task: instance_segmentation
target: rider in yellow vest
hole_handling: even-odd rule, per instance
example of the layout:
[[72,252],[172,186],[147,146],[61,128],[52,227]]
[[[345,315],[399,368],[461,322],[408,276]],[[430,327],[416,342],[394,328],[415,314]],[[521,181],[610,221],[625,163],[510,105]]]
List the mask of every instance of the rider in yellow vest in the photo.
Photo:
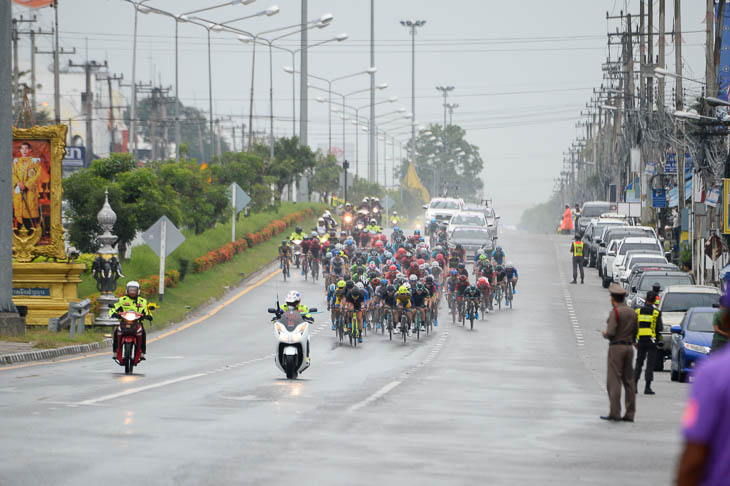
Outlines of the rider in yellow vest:
[[657,337],[662,332],[663,326],[661,318],[661,314],[654,306],[657,295],[654,291],[648,291],[644,306],[636,310],[638,323],[637,344],[637,355],[635,367],[635,388],[638,383],[645,358],[646,360],[645,382],[646,381],[644,393],[648,395],[655,394],[651,387],[655,362],[657,358],[657,348],[656,343]]
[[584,282],[583,255],[584,251],[584,245],[580,238],[580,236],[576,234],[575,237],[575,241],[571,245],[570,252],[571,250],[572,258],[573,280],[569,283],[573,284],[577,284],[577,272],[578,268],[580,269],[581,283],[582,285]]

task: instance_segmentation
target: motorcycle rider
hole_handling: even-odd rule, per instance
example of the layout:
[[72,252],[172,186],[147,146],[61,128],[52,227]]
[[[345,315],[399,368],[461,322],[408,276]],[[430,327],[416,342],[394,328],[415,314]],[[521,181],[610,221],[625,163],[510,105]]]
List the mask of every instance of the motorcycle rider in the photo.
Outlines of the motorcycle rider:
[[[126,295],[122,296],[114,306],[109,310],[109,317],[116,319],[121,319],[121,314],[125,312],[132,311],[142,315],[140,319],[140,324],[142,332],[141,353],[140,360],[144,360],[146,353],[146,332],[142,320],[152,321],[152,317],[149,309],[147,300],[140,296],[140,284],[136,281],[129,281],[126,286]],[[118,328],[115,328],[112,345],[115,358],[116,356],[119,333]]]
[[[301,303],[301,295],[297,290],[292,290],[286,295],[285,303],[281,308],[282,312],[286,312],[290,309],[296,309],[302,316],[305,321],[312,323],[314,320],[309,311],[308,307]],[[308,339],[306,353],[306,362],[310,364],[310,343]]]
[[290,241],[299,240],[304,240],[305,236],[304,234],[301,226],[297,226],[294,231],[291,235],[289,239]]
[[329,228],[328,227],[323,217],[319,217],[317,224],[316,231],[318,235],[322,235],[326,234]]
[[334,229],[337,227],[337,223],[334,219],[330,211],[329,210],[325,210],[321,219],[323,219],[325,223],[327,229]]

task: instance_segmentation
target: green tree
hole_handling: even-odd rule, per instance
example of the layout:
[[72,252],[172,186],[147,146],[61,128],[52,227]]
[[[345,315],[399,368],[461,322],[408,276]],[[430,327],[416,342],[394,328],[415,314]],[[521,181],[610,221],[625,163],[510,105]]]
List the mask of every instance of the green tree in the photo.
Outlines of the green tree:
[[272,193],[270,188],[273,178],[264,174],[264,159],[256,153],[232,152],[227,152],[211,166],[212,177],[214,181],[227,187],[235,181],[252,199],[251,205],[254,210],[263,210],[271,206]]
[[65,216],[70,222],[68,229],[68,236],[71,244],[84,253],[93,253],[99,248],[95,238],[100,232],[96,217],[104,202],[104,191],[110,182],[96,175],[91,170],[79,170],[63,180],[64,199],[68,202],[65,212]]
[[[457,196],[467,199],[472,199],[483,187],[483,182],[479,176],[484,166],[477,147],[468,143],[465,139],[466,131],[457,125],[450,125],[444,130],[442,126],[437,124],[433,124],[428,127],[430,135],[419,134],[416,139],[416,148],[417,156],[414,163],[417,172],[423,184],[434,197],[445,192],[452,196]],[[400,177],[404,177],[408,167],[407,161],[401,164]],[[435,187],[436,177],[440,187]],[[461,150],[465,155],[456,155]]]
[[369,182],[365,179],[359,178],[356,177],[352,184],[348,189],[348,201],[353,203],[354,206],[359,203],[366,197],[376,197],[380,198],[384,195],[384,191],[383,187],[376,183]]
[[343,170],[338,164],[336,158],[332,155],[325,157],[318,157],[317,164],[314,170],[314,174],[310,181],[309,185],[310,191],[317,191],[320,195],[320,200],[326,201],[329,195],[338,191],[340,187],[340,176]]
[[113,153],[107,158],[97,159],[93,161],[90,167],[91,172],[97,176],[113,182],[118,174],[132,171],[137,165],[131,153]]

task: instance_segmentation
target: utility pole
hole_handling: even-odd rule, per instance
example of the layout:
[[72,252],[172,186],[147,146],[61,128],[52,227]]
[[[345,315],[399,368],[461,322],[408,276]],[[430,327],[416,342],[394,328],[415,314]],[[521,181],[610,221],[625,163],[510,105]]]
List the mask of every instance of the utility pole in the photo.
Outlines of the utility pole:
[[448,97],[450,92],[454,89],[454,86],[436,86],[436,89],[441,92],[444,99],[443,103],[444,111],[444,123],[443,127],[444,133],[446,132],[447,122]]
[[110,137],[109,152],[110,154],[116,152],[115,138],[116,133],[114,111],[115,107],[113,98],[112,83],[114,81],[120,81],[123,79],[123,75],[113,75],[107,74],[106,80],[107,82],[109,109],[109,122],[108,122]]
[[412,42],[412,52],[411,75],[412,92],[411,95],[412,108],[411,131],[411,142],[412,146],[411,151],[411,162],[415,164],[416,152],[416,123],[415,96],[415,37],[417,32],[417,28],[426,24],[426,20],[409,20],[405,21],[400,21],[401,25],[409,28]]
[[[376,163],[377,159],[376,144],[375,111],[375,73],[370,73],[370,106],[369,127],[368,136],[369,140],[368,159],[368,178],[369,182],[377,182],[377,168]],[[375,53],[374,40],[375,32],[374,7],[375,1],[371,0],[370,5],[370,67],[375,67]]]
[[107,60],[102,64],[92,61],[88,61],[81,64],[74,64],[73,61],[69,61],[69,67],[80,67],[84,69],[85,73],[86,92],[82,94],[82,101],[84,102],[86,123],[85,146],[85,156],[84,167],[89,167],[94,159],[93,142],[93,92],[91,82],[91,75],[93,71],[107,67]]
[[[716,78],[714,70],[714,17],[714,8],[715,0],[706,0],[706,16],[705,23],[706,43],[705,62],[706,60],[705,71],[705,85],[706,87],[705,96],[714,98],[717,94],[716,83]],[[713,109],[703,102],[705,114],[708,116]]]
[[460,104],[454,103],[447,103],[444,107],[448,110],[449,116],[449,125],[453,125],[453,113],[454,109],[458,108]]
[[[675,110],[683,110],[682,64],[682,60],[681,49],[682,45],[681,32],[681,0],[674,0],[674,37],[675,63],[676,75]],[[685,158],[684,151],[677,149],[677,155],[678,171],[677,175],[678,197],[678,207],[681,216],[681,211],[685,206]]]
[[[25,324],[19,316],[12,299],[12,199],[12,137],[13,114],[11,109],[13,98],[13,88],[11,71],[7,69],[0,69],[0,104],[3,108],[0,112],[0,160],[7,161],[0,165],[0,328],[3,334],[25,334]],[[15,24],[12,15],[11,0],[0,0],[0,65],[7,66],[11,65],[12,40],[14,36]]]
[[236,139],[236,128],[234,124],[231,129],[232,131],[232,137],[233,151],[234,153],[237,152]]
[[653,105],[654,94],[653,91],[653,69],[655,62],[653,44],[653,30],[654,26],[653,17],[653,0],[648,0],[648,21],[647,36],[648,58],[647,63],[651,70],[651,72],[647,79],[647,104],[649,114],[652,115],[654,110]]
[[[646,31],[645,18],[645,1],[641,0],[640,3],[639,50],[640,77],[639,75],[640,82],[639,105],[641,116],[645,116],[646,110],[646,92],[645,90],[646,86],[645,79],[642,68],[646,62],[646,48],[645,35]],[[633,71],[631,75],[633,76]]]
[[[659,0],[659,37],[658,54],[659,58],[657,63],[659,68],[665,69],[665,48],[666,44],[665,31],[666,9],[665,0]],[[658,78],[658,89],[657,106],[659,114],[659,118],[663,123],[664,115],[665,91],[665,81],[664,77]]]
[[[308,70],[308,31],[307,27],[308,19],[308,0],[300,0],[301,4],[301,23],[300,46],[300,121],[299,140],[300,146],[304,147],[308,146],[308,83],[309,79]],[[297,200],[305,201],[308,195],[308,181],[306,175],[302,175],[297,184]],[[249,133],[249,138],[253,135]]]

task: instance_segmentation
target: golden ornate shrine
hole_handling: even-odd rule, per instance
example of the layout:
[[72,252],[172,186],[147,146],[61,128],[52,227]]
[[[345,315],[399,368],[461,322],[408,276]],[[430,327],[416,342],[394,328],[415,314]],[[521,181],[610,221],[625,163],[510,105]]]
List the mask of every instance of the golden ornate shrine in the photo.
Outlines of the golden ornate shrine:
[[25,322],[30,325],[48,325],[48,319],[59,317],[68,311],[69,302],[78,301],[78,288],[85,265],[62,262],[31,262],[40,255],[57,260],[66,259],[64,232],[62,225],[62,161],[65,154],[65,144],[67,129],[64,125],[25,128],[13,127],[13,158],[11,162],[13,170],[13,300],[15,304],[29,307]]

